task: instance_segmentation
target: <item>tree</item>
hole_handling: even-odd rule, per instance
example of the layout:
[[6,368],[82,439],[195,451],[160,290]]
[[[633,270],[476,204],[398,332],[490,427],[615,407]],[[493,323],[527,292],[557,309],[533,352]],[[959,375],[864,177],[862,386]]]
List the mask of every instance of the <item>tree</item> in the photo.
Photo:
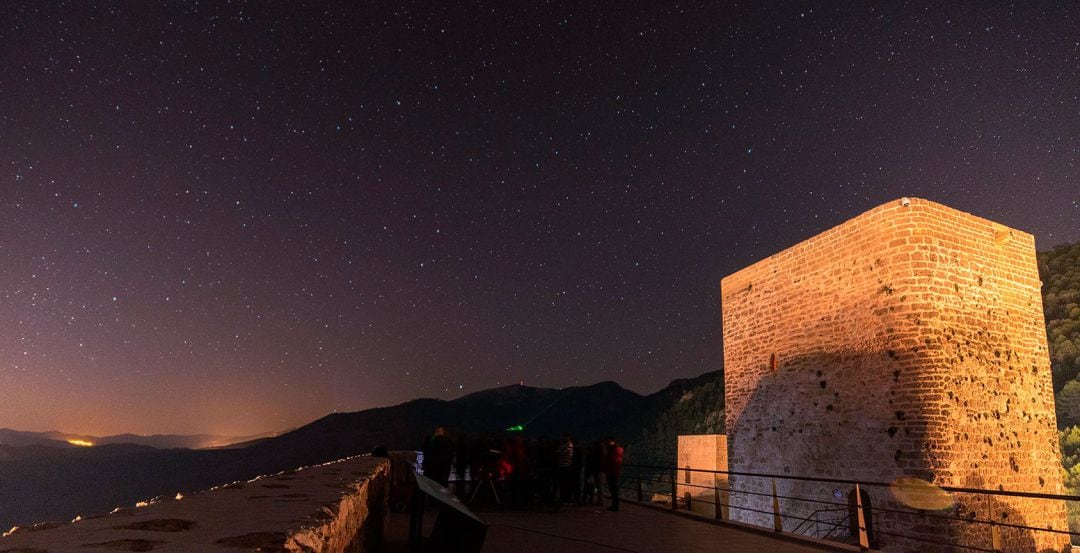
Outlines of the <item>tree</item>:
[[1080,242],[1061,246],[1038,254],[1040,277],[1043,283],[1043,302],[1054,385],[1054,389],[1060,394],[1069,382],[1074,381],[1080,373]]

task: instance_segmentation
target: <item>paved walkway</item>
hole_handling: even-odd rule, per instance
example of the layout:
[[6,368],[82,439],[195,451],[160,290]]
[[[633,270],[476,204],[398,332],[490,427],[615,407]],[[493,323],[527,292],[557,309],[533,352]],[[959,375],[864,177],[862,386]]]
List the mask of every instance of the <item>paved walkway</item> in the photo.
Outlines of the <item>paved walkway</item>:
[[[490,525],[482,553],[548,553],[589,551],[593,553],[617,552],[648,553],[672,551],[682,553],[760,552],[820,553],[828,550],[722,525],[681,516],[626,502],[618,513],[607,512],[596,506],[567,507],[556,513],[501,511],[482,511],[476,514]],[[391,519],[384,553],[403,553],[407,551],[408,514],[394,514]],[[431,512],[425,525],[425,535],[429,533],[435,515]]]

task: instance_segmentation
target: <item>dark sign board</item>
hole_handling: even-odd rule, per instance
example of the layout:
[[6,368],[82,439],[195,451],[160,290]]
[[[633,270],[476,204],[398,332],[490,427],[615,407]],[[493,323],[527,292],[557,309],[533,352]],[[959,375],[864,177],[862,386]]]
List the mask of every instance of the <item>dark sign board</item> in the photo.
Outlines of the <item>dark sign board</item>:
[[[416,474],[417,492],[410,523],[410,550],[416,552],[479,553],[486,537],[487,525],[449,490],[422,474]],[[425,500],[433,501],[438,506],[438,512],[433,529],[425,547],[421,548],[424,507]]]

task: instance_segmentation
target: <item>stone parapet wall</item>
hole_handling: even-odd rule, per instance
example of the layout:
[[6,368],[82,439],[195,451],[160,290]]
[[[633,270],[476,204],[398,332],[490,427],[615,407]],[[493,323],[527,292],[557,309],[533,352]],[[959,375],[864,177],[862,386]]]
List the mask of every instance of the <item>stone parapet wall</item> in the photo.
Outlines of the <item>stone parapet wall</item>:
[[[723,321],[727,428],[731,470],[887,482],[907,475],[942,486],[1057,493],[1063,492],[1050,371],[1033,236],[923,199],[887,203],[729,276],[721,282]],[[978,501],[961,497],[945,514],[1065,530],[1065,507],[1061,502],[1005,498]],[[916,528],[881,514],[875,522],[877,530],[910,533],[989,548],[990,529],[922,518]],[[1060,550],[1067,540],[1054,534],[1011,531],[1004,533],[1006,551]],[[772,509],[768,496],[732,496],[732,518],[771,526],[771,516],[734,508]],[[778,494],[836,501],[837,486],[778,481]],[[880,545],[891,550],[932,551],[934,547],[881,536]],[[770,494],[771,481],[732,478],[732,486]],[[886,489],[866,489],[874,507],[897,506]]]
[[49,523],[14,529],[0,539],[0,552],[39,553],[84,553],[88,551],[218,552],[243,551],[324,553],[362,553],[376,551],[381,544],[387,520],[390,472],[389,460],[362,456],[239,482],[192,494],[150,501],[106,515],[84,518],[68,523]]

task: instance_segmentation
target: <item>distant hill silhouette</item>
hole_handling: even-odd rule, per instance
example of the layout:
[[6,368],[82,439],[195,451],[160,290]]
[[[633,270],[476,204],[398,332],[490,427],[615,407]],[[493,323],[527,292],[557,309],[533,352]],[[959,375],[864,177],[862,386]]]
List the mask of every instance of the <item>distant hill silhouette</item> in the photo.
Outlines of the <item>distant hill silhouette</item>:
[[556,436],[567,430],[582,440],[614,435],[623,438],[638,432],[647,416],[660,411],[673,394],[661,392],[646,397],[627,390],[612,381],[586,386],[555,390],[515,385],[481,391],[452,400],[418,399],[393,406],[348,413],[335,413],[276,437],[256,440],[246,447],[203,449],[160,449],[134,444],[108,444],[91,447],[72,447],[62,441],[23,435],[21,444],[0,440],[0,489],[5,494],[0,504],[0,529],[49,520],[69,520],[77,515],[100,513],[152,497],[208,488],[215,485],[368,452],[379,444],[391,449],[417,449],[437,424],[449,425],[454,433],[504,433],[509,426],[523,425],[525,435]]
[[126,444],[143,445],[160,449],[182,448],[195,449],[214,447],[224,447],[240,443],[246,443],[272,436],[278,433],[268,433],[246,436],[233,436],[202,434],[192,435],[157,434],[151,435],[124,434],[105,436],[98,436],[78,434],[55,431],[40,432],[20,431],[0,427],[0,445],[18,446],[31,445],[44,445],[56,447],[75,447],[67,440],[79,440],[97,445],[114,444]]
[[509,426],[524,425],[524,435],[557,436],[566,430],[580,439],[599,438],[608,435],[624,435],[637,429],[649,407],[651,399],[624,389],[614,382],[603,382],[594,385],[557,390],[516,385],[480,391],[452,400],[418,399],[394,406],[349,413],[332,414],[278,437],[260,442],[246,449],[262,452],[288,464],[304,465],[366,452],[379,445],[392,449],[418,449],[437,424],[449,426],[453,434],[504,433]]
[[52,437],[50,433],[21,431],[5,428],[0,428],[0,446],[29,446],[33,445],[59,447],[74,447],[65,440]]

